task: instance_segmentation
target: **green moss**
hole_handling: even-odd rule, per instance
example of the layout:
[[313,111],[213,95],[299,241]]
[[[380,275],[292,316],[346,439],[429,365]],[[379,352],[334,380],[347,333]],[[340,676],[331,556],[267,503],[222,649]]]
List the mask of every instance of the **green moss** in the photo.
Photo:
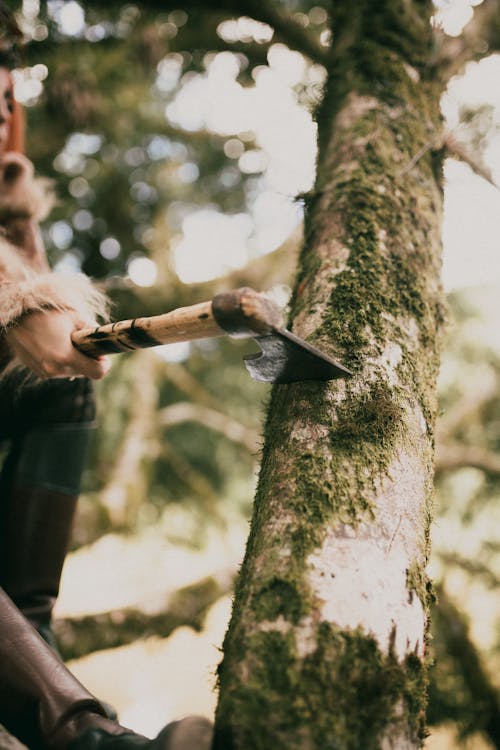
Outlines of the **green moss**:
[[[398,118],[396,132],[394,122],[384,122],[384,114],[377,109],[369,112],[356,122],[354,131],[339,135],[338,151],[343,148],[343,139],[363,141],[359,164],[347,178],[330,164],[318,174],[318,181],[329,185],[332,213],[342,216],[342,234],[339,238],[350,251],[347,268],[339,274],[335,262],[332,266],[331,285],[333,289],[328,313],[315,338],[330,338],[351,367],[358,369],[362,366],[366,348],[374,336],[378,345],[386,339],[390,327],[381,313],[398,317],[415,317],[419,320],[420,335],[424,344],[435,337],[437,324],[442,320],[441,296],[431,294],[428,286],[429,250],[428,235],[435,223],[435,207],[431,199],[418,200],[410,186],[398,183],[402,159],[410,161],[416,151],[425,145],[429,134],[411,118]],[[306,238],[292,311],[293,318],[311,302],[328,283],[323,274],[319,275],[320,261],[313,249],[318,234],[324,233],[325,222],[329,220],[324,201],[308,213],[306,223]],[[433,166],[429,157],[421,166],[430,184],[434,184]],[[376,142],[364,143],[366,133],[377,133]],[[307,296],[302,295],[305,287],[310,288]],[[394,154],[399,154],[399,162],[394,161]],[[407,120],[407,133],[402,125]]]
[[[378,357],[389,341],[401,346],[402,356],[399,371],[402,382],[411,382],[425,417],[431,425],[434,405],[429,385],[435,381],[438,364],[436,342],[445,318],[445,310],[440,287],[429,283],[429,273],[440,274],[429,238],[436,221],[436,209],[433,201],[420,187],[417,196],[410,185],[397,186],[401,159],[409,161],[428,135],[423,131],[421,140],[411,133],[411,148],[398,143],[393,127],[380,129],[381,112],[371,111],[356,123],[356,132],[344,134],[344,138],[355,138],[366,129],[379,133],[376,142],[365,144],[358,167],[347,178],[331,169],[317,179],[330,180],[333,214],[342,217],[342,234],[338,238],[350,252],[347,263],[341,273],[333,258],[330,280],[318,271],[319,260],[314,248],[318,233],[324,232],[324,203],[308,215],[306,235],[309,243],[304,247],[291,318],[314,305],[314,299],[323,300],[324,290],[330,288],[330,304],[326,307],[322,322],[310,339],[319,345],[331,342],[332,353],[357,373],[362,370],[367,357]],[[410,319],[416,322],[421,347],[428,350],[426,357],[415,363],[415,342],[408,338],[407,323]],[[433,162],[428,156],[427,165],[420,165],[430,185],[435,187]],[[403,155],[397,164],[387,153]]]
[[[363,166],[346,181],[336,186],[338,210],[344,210],[345,242],[350,251],[347,268],[336,277],[329,307],[322,326],[316,333],[318,337],[328,335],[346,352],[348,364],[359,370],[367,353],[373,352],[373,340],[379,351],[387,339],[392,323],[387,320],[389,316],[396,319],[416,318],[419,323],[419,335],[424,346],[436,336],[436,301],[430,294],[428,282],[429,250],[425,237],[427,228],[433,221],[426,222],[425,206],[416,214],[411,195],[395,195],[393,190],[385,185],[386,178],[380,168],[370,174],[364,160]],[[378,194],[381,187],[386,191],[383,195]]]
[[[306,562],[309,555],[321,545],[328,529],[343,523],[353,526],[373,516],[372,504],[377,483],[382,481],[387,472],[404,430],[404,413],[400,392],[379,381],[367,385],[363,391],[355,390],[335,412],[327,410],[317,386],[311,386],[306,399],[296,400],[291,393],[281,389],[274,391],[266,429],[266,441],[278,449],[265,453],[255,503],[255,512],[247,548],[247,559],[259,559],[258,580],[241,575],[235,596],[251,600],[252,617],[259,621],[272,621],[280,616],[295,625],[317,606],[307,583]],[[280,464],[279,446],[289,444],[289,432],[300,420],[305,409],[312,421],[325,432],[326,440],[314,445],[312,450],[294,450],[293,467],[285,460]],[[274,503],[268,501],[272,496],[278,504],[282,515],[293,519],[293,523],[283,526],[278,545],[274,539],[272,546],[263,530],[273,525]],[[285,487],[287,491],[280,493],[279,486]]]
[[[350,250],[347,269],[339,275],[334,263],[332,267],[332,295],[328,313],[312,340],[333,342],[335,353],[356,371],[362,369],[365,356],[379,352],[392,330],[385,316],[418,319],[422,344],[426,346],[435,339],[436,331],[444,316],[440,295],[429,292],[428,277],[430,256],[428,235],[435,223],[436,208],[431,198],[420,200],[415,196],[427,194],[421,179],[428,181],[431,195],[441,165],[430,147],[436,137],[440,122],[437,91],[412,79],[408,72],[409,63],[423,79],[431,43],[428,19],[429,2],[418,6],[402,2],[371,4],[358,0],[346,8],[332,7],[334,27],[342,53],[333,66],[318,120],[321,152],[315,195],[330,196],[331,212],[342,217],[342,234],[339,238]],[[313,248],[328,219],[324,200],[311,202],[306,217],[306,238],[292,314],[296,315],[324,292],[325,276],[319,274],[318,261]],[[349,129],[338,131],[332,143],[332,121],[350,93],[377,98],[378,105],[357,119]],[[412,171],[404,175],[404,168],[420,150],[423,156],[418,160],[419,185],[415,186]],[[345,178],[343,163],[337,156],[347,149],[350,153],[351,166],[358,159],[360,165]],[[432,382],[436,368],[435,360],[428,363],[433,372],[422,373],[425,382]],[[381,252],[381,233],[385,236],[386,252]],[[421,395],[425,401],[424,389],[420,383]],[[424,403],[423,412],[430,412]]]
[[290,622],[297,624],[302,617],[306,615],[309,608],[309,598],[305,589],[290,575],[288,580],[274,576],[269,579],[263,579],[262,584],[253,596],[252,606],[256,621],[268,620],[273,621],[281,616]]
[[[424,610],[428,612],[432,606],[436,603],[436,598],[431,581],[426,572],[425,565],[423,565],[421,560],[415,560],[410,566],[406,572],[407,587],[410,599],[416,594],[424,607]],[[424,560],[427,559],[425,555]]]
[[[409,74],[407,66],[411,66],[422,80],[429,80],[429,62],[432,58],[434,41],[429,19],[432,12],[432,3],[428,0],[418,3],[410,3],[400,0],[374,3],[367,0],[355,0],[348,3],[332,3],[331,12],[334,41],[331,54],[332,64],[324,98],[317,117],[319,126],[319,141],[323,149],[330,132],[331,117],[340,109],[347,94],[353,92],[375,96],[388,105],[400,104],[405,107],[420,96],[418,84]],[[438,103],[435,99],[428,104],[435,107],[434,120],[438,122]]]
[[[294,493],[279,498],[283,514],[293,514],[293,524],[283,530],[279,547],[261,554],[269,541],[258,530],[265,528],[269,522],[267,498],[280,470],[272,458],[276,453],[268,453],[263,465],[256,501],[255,516],[247,552],[247,558],[257,557],[261,560],[258,579],[250,588],[246,579],[240,578],[236,596],[250,596],[252,616],[257,621],[272,621],[281,616],[294,626],[317,607],[305,576],[307,556],[322,544],[326,531],[337,524],[344,523],[354,526],[372,515],[372,501],[376,482],[381,480],[387,471],[403,427],[403,411],[398,394],[386,385],[380,382],[370,384],[364,391],[353,396],[334,414],[318,407],[317,421],[328,427],[329,440],[326,453],[319,449],[297,455],[293,468]],[[295,423],[304,404],[297,404],[291,409],[273,403],[272,414],[287,412],[291,423]],[[279,445],[282,439],[281,433],[276,433],[276,423],[271,419],[267,427],[268,439]],[[283,416],[279,425],[283,428]]]
[[295,750],[306,746],[339,750],[380,750],[383,736],[388,727],[400,726],[408,730],[417,743],[423,736],[423,669],[421,660],[410,654],[401,665],[393,654],[383,655],[374,639],[359,631],[352,632],[342,631],[326,623],[321,623],[310,636],[317,647],[305,657],[299,657],[293,633],[265,632],[252,636],[249,645],[252,654],[251,671],[232,690],[233,713],[227,722],[221,715],[218,725],[214,750],[233,750],[251,747],[255,750]]
[[334,32],[340,37],[349,35],[351,45],[355,45],[357,41],[366,39],[380,47],[389,49],[402,56],[411,64],[425,70],[429,63],[429,54],[432,48],[432,38],[431,29],[428,21],[433,9],[432,3],[428,0],[410,3],[405,0],[396,0],[384,1],[374,4],[366,0],[352,0],[348,3],[332,3],[331,13]]
[[377,382],[372,384],[357,397],[353,397],[349,402],[345,402],[337,409],[335,422],[331,436],[333,445],[352,448],[353,444],[363,442],[383,448],[385,465],[388,455],[395,444],[397,435],[399,434],[403,412],[402,406],[397,401],[391,388],[381,382]]
[[403,410],[397,393],[380,381],[369,385],[366,390],[351,396],[332,414],[328,413],[321,421],[328,426],[329,440],[326,454],[318,450],[298,456],[296,465],[297,490],[294,501],[294,508],[300,519],[300,523],[294,534],[294,551],[301,556],[320,544],[325,529],[336,523],[349,523],[355,526],[371,514],[371,502],[376,482],[381,479],[387,470],[403,426]]

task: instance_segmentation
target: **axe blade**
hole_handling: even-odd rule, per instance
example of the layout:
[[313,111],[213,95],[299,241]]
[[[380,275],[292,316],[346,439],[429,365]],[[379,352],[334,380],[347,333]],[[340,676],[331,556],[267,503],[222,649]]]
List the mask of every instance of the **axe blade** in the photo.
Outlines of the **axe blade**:
[[262,349],[261,353],[244,357],[247,369],[253,378],[261,382],[288,383],[309,380],[324,381],[352,376],[352,372],[328,356],[282,327],[281,310],[265,295],[249,288],[244,287],[216,295],[213,300],[177,309],[162,315],[125,320],[92,328],[81,329],[73,332],[71,337],[74,345],[87,356],[97,357],[105,353],[114,353],[171,343],[225,335],[255,339]]
[[272,333],[253,337],[263,351],[256,354],[244,356],[245,365],[252,378],[260,382],[281,383],[289,383],[310,380],[325,381],[353,376],[352,372],[325,354],[285,329],[274,329]]

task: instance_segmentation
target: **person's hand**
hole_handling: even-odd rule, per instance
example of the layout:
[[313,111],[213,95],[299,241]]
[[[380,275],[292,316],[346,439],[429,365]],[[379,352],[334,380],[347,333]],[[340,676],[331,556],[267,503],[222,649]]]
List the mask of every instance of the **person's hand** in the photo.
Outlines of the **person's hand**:
[[110,369],[109,357],[101,356],[96,359],[85,356],[74,347],[71,340],[71,334],[74,330],[87,326],[74,313],[51,310],[30,313],[24,317],[14,326],[8,330],[6,335],[9,346],[20,361],[40,378],[47,378],[84,376],[97,380],[102,378]]

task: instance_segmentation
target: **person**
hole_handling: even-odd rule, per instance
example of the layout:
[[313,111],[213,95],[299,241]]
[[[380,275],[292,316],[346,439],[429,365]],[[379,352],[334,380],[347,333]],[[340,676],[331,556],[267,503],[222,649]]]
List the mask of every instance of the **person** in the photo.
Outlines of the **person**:
[[[91,382],[105,376],[110,366],[107,356],[92,359],[79,352],[71,343],[71,332],[94,321],[106,311],[106,300],[84,275],[63,276],[50,270],[38,225],[51,208],[50,192],[43,181],[35,177],[32,163],[24,156],[23,113],[14,96],[12,77],[12,44],[0,46],[0,441],[8,447],[0,476],[0,722],[33,750],[208,750],[211,743],[211,723],[195,715],[167,725],[153,741],[136,734],[109,717],[105,707],[68,671],[57,652],[51,628],[52,612],[59,588],[61,572],[68,547],[88,442],[96,415]],[[0,2],[0,42],[18,32],[11,12]]]

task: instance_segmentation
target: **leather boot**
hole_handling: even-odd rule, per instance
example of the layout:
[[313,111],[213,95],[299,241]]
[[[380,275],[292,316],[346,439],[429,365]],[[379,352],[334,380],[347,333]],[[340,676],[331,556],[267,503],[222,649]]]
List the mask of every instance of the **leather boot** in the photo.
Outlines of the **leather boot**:
[[[62,570],[71,539],[73,523],[78,497],[79,483],[86,454],[90,431],[89,423],[75,423],[47,427],[29,432],[13,441],[12,448],[3,468],[0,486],[0,584],[18,608],[55,652],[60,654],[52,630],[52,613],[58,595]],[[108,703],[103,703],[107,717],[117,719],[116,709]]]
[[4,591],[0,589],[0,722],[33,750],[209,750],[212,740],[211,722],[203,718],[194,716],[167,725],[154,740],[150,740],[129,730],[106,717],[102,706],[67,669],[56,655],[23,616]]
[[16,483],[7,490],[7,498],[2,500],[1,517],[0,584],[24,615],[52,647],[58,650],[51,628],[52,613],[58,594],[62,570],[70,539],[77,497],[55,490],[20,485]]
[[85,461],[92,426],[88,423],[52,424],[34,428],[15,437],[3,468],[0,484],[0,584],[21,611],[52,646],[56,647],[51,628],[52,611],[58,594],[62,568],[69,547],[81,476]]

